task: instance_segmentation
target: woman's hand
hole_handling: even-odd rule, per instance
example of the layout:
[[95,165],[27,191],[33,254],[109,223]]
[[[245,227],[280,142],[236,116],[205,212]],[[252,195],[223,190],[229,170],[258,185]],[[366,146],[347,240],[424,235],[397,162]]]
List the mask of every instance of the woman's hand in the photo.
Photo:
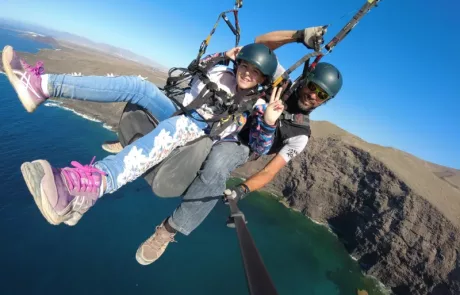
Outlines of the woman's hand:
[[240,51],[242,47],[243,46],[238,46],[240,47],[235,47],[229,50],[225,53],[225,56],[233,61],[235,61],[236,57]]
[[265,111],[264,116],[264,121],[269,125],[273,126],[284,110],[284,105],[281,99],[280,98],[282,93],[284,89],[283,87],[274,87],[270,98],[270,101]]

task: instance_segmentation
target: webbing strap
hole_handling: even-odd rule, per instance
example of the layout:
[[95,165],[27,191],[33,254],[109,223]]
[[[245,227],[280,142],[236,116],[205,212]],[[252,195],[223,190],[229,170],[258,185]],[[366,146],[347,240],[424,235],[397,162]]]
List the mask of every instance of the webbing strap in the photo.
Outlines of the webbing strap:
[[[237,47],[239,43],[240,39],[240,30],[238,18],[238,10],[242,5],[242,1],[240,2],[237,1],[234,9],[222,12],[218,17],[211,31],[205,40],[203,40],[200,46],[198,54],[195,60],[196,60],[197,63],[206,51],[207,47],[209,44],[210,40],[216,29],[219,23],[220,18],[224,19],[224,20],[228,26],[235,36],[235,47]],[[229,20],[226,14],[232,12],[233,12],[235,20],[235,26],[233,26],[231,22]]]
[[352,18],[336,35],[327,45],[325,45],[326,50],[330,52],[338,43],[346,37],[362,18],[363,16],[369,12],[372,8],[376,7],[381,0],[367,0],[366,2],[361,8]]
[[[327,54],[331,52],[334,47],[347,36],[350,32],[357,24],[363,17],[366,14],[373,8],[377,6],[377,4],[382,0],[366,0],[366,2],[356,14],[352,18],[332,39],[328,44],[323,47],[328,51],[325,53],[321,53],[322,48],[318,51],[313,52],[306,55],[300,59],[272,83],[271,87],[276,87],[283,81],[289,80],[289,74],[291,73],[301,65],[304,64],[304,69],[302,74],[297,78],[295,83],[286,91],[283,97],[286,98],[296,90],[301,83],[305,77],[305,73],[309,70],[314,69],[317,63]],[[310,65],[308,65],[309,58],[316,56],[314,62]]]

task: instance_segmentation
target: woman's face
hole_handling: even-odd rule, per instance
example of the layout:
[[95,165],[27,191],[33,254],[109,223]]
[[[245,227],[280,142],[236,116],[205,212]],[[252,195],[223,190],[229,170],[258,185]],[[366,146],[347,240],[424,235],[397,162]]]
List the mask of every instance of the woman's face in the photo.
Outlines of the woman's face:
[[241,89],[249,89],[254,87],[264,82],[265,78],[265,77],[256,67],[249,63],[245,61],[241,61],[238,66],[236,75],[238,87]]

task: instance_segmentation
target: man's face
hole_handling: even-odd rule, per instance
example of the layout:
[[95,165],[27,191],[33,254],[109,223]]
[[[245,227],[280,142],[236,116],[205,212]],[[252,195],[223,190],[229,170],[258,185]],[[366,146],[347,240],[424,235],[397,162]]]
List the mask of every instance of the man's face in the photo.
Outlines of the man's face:
[[301,87],[299,91],[298,104],[299,108],[303,110],[303,111],[307,111],[315,108],[324,103],[329,97],[327,93],[316,84],[312,82],[308,82],[305,86]]

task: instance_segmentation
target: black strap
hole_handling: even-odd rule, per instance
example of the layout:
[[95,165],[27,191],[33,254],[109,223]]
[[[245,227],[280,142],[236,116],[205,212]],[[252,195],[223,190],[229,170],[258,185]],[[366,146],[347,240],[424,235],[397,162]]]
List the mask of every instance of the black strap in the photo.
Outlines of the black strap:
[[258,99],[261,95],[257,92],[251,95],[246,95],[252,92],[252,90],[248,90],[246,91],[242,91],[237,94],[234,100],[235,102],[226,112],[220,115],[214,117],[215,119],[219,118],[219,122],[214,123],[212,127],[210,132],[210,136],[215,139],[219,140],[221,139],[219,135],[222,132],[239,118],[244,112],[253,109],[254,101]]
[[329,43],[325,46],[326,50],[330,52],[340,41],[344,39],[357,24],[364,16],[366,14],[373,8],[376,7],[381,0],[367,0],[366,2],[361,8],[352,18],[335,36]]
[[[190,114],[190,112],[206,103],[216,104],[217,103],[222,103],[218,101],[220,97],[228,96],[226,92],[219,89],[215,83],[210,81],[209,77],[206,74],[211,68],[227,59],[225,56],[220,56],[211,58],[200,64],[196,64],[193,60],[187,68],[174,68],[170,70],[165,87],[162,89],[168,97],[174,101],[178,106],[180,110],[176,111],[172,116],[175,116],[181,114]],[[187,79],[191,79],[189,85],[191,84],[194,78],[198,79],[205,84],[205,85],[196,98],[186,107],[176,99],[174,96],[178,94],[184,94],[185,92],[181,84]],[[181,75],[173,77],[172,73],[178,70],[182,71]],[[204,122],[214,122],[220,119],[212,118],[214,119],[207,120],[203,119]]]
[[290,113],[286,112],[288,111],[283,111],[282,116],[283,114],[283,119],[293,121],[295,120],[295,118],[294,114]]
[[226,119],[225,117],[221,117],[218,121],[214,123],[209,134],[211,138],[215,139],[216,140],[220,140],[221,138],[219,134],[223,131],[229,126],[235,122],[235,116],[233,115],[226,115]]
[[[198,62],[204,53],[205,53],[210,40],[216,29],[219,23],[220,18],[223,18],[226,23],[232,32],[235,36],[235,47],[237,47],[239,43],[240,39],[240,29],[238,17],[238,9],[242,7],[242,1],[237,1],[235,5],[235,8],[232,10],[225,11],[220,14],[219,15],[216,22],[213,27],[210,33],[205,40],[204,39],[200,45],[200,46],[198,54],[195,60]],[[235,20],[235,26],[233,26],[226,15],[226,14],[232,12],[233,12]]]
[[[172,93],[175,86],[180,83],[180,77],[171,77],[167,79],[172,82],[168,83],[169,87],[164,89],[166,93],[165,94],[173,100],[179,106],[180,110],[176,111],[172,116],[183,114],[187,114],[205,104],[209,104],[216,108],[220,108],[215,115],[210,119],[195,119],[203,122],[214,123],[211,131],[214,137],[226,128],[232,123],[231,116],[237,112],[245,111],[247,109],[242,109],[241,102],[258,98],[261,94],[255,89],[251,89],[240,91],[231,97],[223,90],[219,89],[216,83],[212,82],[206,74],[212,67],[226,59],[226,57],[218,57],[212,58],[203,65],[197,65],[196,63],[192,62],[187,69],[189,74],[194,74],[196,78],[205,84],[203,88],[194,100],[189,105],[185,106],[170,95]],[[188,77],[188,75],[184,75],[184,77]],[[223,119],[226,119],[225,124]],[[223,123],[223,124],[218,124],[218,122]]]

